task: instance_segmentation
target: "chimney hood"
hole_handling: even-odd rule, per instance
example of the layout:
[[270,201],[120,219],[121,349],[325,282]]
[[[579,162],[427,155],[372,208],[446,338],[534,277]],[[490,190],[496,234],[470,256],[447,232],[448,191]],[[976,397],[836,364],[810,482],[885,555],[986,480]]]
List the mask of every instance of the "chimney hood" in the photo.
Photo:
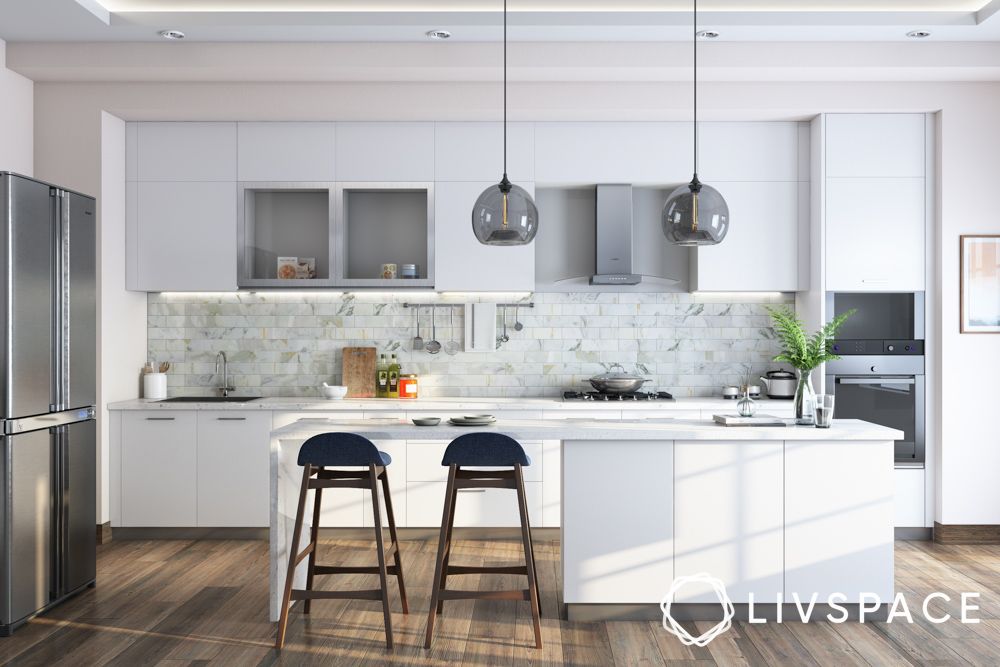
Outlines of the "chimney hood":
[[597,184],[596,192],[596,274],[590,277],[590,285],[635,285],[641,283],[642,277],[633,271],[633,251],[632,186],[628,184]]

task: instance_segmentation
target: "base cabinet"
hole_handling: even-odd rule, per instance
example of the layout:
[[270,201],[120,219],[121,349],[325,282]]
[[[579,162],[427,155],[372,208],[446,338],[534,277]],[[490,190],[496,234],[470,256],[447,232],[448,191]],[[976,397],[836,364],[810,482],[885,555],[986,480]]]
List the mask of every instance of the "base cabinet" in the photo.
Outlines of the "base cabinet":
[[268,434],[271,426],[270,412],[237,414],[232,411],[200,412],[197,416],[197,527],[266,527],[269,523],[269,487],[270,471]]
[[129,527],[192,527],[197,525],[197,496],[194,491],[197,472],[197,416],[195,412],[171,411],[168,415],[162,410],[152,414],[148,412],[130,412],[125,414],[122,430],[123,439],[121,467],[122,486],[121,493],[122,525]]

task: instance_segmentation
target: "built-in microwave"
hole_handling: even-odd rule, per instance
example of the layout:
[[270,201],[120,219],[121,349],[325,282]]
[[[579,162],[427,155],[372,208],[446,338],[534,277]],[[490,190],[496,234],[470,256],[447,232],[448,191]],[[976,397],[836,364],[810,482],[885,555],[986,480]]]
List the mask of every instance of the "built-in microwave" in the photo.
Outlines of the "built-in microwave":
[[897,467],[923,467],[925,462],[925,371],[924,348],[924,294],[920,292],[910,293],[833,293],[828,296],[827,305],[830,318],[852,310],[856,311],[842,326],[832,346],[833,352],[843,358],[828,363],[826,369],[826,392],[835,395],[835,413],[836,417],[860,419],[903,431],[905,437],[895,442],[895,459]]

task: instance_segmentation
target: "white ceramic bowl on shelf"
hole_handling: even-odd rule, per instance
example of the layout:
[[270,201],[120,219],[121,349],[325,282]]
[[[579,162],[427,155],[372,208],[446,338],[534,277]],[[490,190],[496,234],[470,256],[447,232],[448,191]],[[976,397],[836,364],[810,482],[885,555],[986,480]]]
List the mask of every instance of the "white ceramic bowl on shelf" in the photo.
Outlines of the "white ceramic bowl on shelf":
[[345,397],[348,389],[347,386],[330,385],[323,383],[319,388],[322,395],[325,399],[332,400],[339,400]]

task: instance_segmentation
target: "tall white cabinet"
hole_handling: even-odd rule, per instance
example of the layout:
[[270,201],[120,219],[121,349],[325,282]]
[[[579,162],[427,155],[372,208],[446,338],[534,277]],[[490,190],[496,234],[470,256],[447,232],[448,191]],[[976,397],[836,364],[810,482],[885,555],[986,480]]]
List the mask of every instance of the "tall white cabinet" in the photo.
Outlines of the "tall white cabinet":
[[925,255],[928,175],[927,116],[923,114],[831,114],[826,117],[825,166],[825,211],[826,287],[827,291],[925,291]]

